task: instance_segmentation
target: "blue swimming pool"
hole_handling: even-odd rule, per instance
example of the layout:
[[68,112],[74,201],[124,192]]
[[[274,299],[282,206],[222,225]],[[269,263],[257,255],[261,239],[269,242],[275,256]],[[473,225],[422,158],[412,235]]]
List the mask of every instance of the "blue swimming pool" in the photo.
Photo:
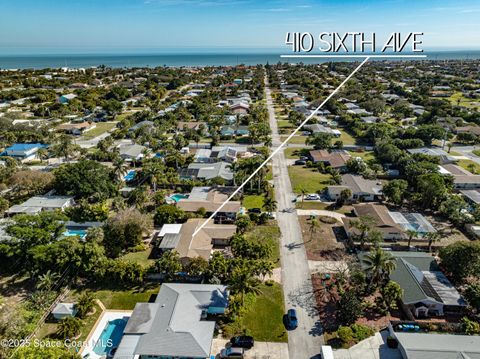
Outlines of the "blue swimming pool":
[[173,201],[178,202],[182,199],[184,199],[188,198],[188,195],[180,194],[173,194],[175,195],[171,195],[170,197]]
[[131,170],[124,176],[124,180],[126,181],[130,181],[134,179],[136,174],[136,171],[135,170]]
[[128,320],[128,318],[121,319],[116,319],[108,322],[106,326],[102,332],[93,350],[97,354],[101,356],[106,355],[113,347],[117,347],[119,344],[123,335],[124,330]]
[[63,236],[67,237],[78,236],[83,239],[86,235],[87,234],[87,230],[83,229],[77,229],[79,230],[73,229],[67,229],[63,234]]

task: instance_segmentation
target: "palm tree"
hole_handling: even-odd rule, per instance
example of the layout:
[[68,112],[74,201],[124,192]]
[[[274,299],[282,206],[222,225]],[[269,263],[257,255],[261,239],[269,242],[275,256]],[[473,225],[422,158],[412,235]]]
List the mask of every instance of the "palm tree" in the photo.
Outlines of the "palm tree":
[[407,230],[406,233],[408,236],[408,242],[407,246],[410,247],[412,239],[415,238],[417,238],[419,234],[416,230]]
[[259,285],[260,283],[258,279],[254,275],[252,270],[246,265],[244,264],[234,269],[231,275],[229,287],[232,293],[241,295],[242,306],[244,303],[245,295],[249,293],[258,294],[260,293]]
[[233,174],[233,185],[236,186],[236,174],[239,168],[238,164],[237,162],[233,162],[227,165],[227,169],[229,169]]
[[120,157],[117,157],[113,162],[113,172],[116,179],[120,180],[125,175],[127,171],[127,167],[125,161],[125,160]]
[[82,322],[80,319],[72,317],[66,317],[59,322],[58,333],[60,336],[66,339],[71,338],[78,334],[82,326]]
[[[49,154],[48,150],[45,148],[41,148],[37,151],[37,155],[42,162],[45,160],[48,160]],[[47,163],[48,165],[48,162]]]
[[264,198],[264,202],[263,206],[265,210],[266,210],[270,213],[273,213],[277,208],[277,201],[276,201],[269,195]]
[[95,298],[92,292],[87,290],[87,291],[83,292],[79,298],[78,299],[76,306],[79,316],[83,318],[94,306],[95,302]]
[[71,156],[75,153],[79,146],[75,145],[72,140],[72,137],[68,135],[64,134],[63,134],[61,135],[60,135],[57,142],[54,146],[53,148],[54,152],[58,157],[63,156],[68,163],[70,157]]
[[379,247],[376,247],[368,254],[363,258],[363,262],[367,265],[365,269],[371,276],[371,281],[374,285],[378,285],[385,277],[389,275],[395,270],[396,266],[396,259],[389,253],[385,251]]
[[49,269],[47,272],[40,276],[39,277],[36,286],[37,289],[42,290],[50,290],[57,280],[59,279],[60,275],[57,273],[53,272]]
[[303,187],[302,186],[299,190],[301,194],[302,198],[302,202],[303,204],[304,200],[305,195],[309,192]]
[[266,260],[262,260],[258,265],[258,271],[262,277],[263,281],[267,275],[271,275],[273,274],[273,270],[275,267],[272,261]]
[[428,240],[428,251],[431,252],[431,250],[432,244],[440,240],[441,238],[440,233],[435,231],[436,232],[429,232],[425,234],[424,238]]
[[312,218],[309,224],[310,236],[312,237],[315,232],[316,234],[317,229],[320,228],[320,223],[317,218]]
[[340,185],[342,182],[342,177],[339,171],[334,169],[330,171],[331,181],[332,183],[336,185]]
[[368,231],[372,229],[375,221],[373,217],[367,215],[365,216],[361,216],[356,220],[352,220],[350,223],[351,227],[356,229],[360,231],[360,241],[362,248],[364,248],[365,240]]

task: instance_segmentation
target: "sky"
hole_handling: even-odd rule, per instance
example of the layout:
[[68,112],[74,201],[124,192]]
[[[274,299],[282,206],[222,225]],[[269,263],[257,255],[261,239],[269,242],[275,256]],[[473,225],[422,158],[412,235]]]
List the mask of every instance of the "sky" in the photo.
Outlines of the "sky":
[[424,48],[445,50],[480,49],[480,1],[408,0],[375,0],[371,1],[351,0],[265,0],[261,1],[245,0],[0,0],[0,55],[64,53],[147,53],[221,51],[286,51],[285,36],[287,32],[309,32],[316,36],[322,32],[339,32],[353,31],[369,33],[374,32],[381,37],[395,31],[406,33],[415,31],[423,33]]

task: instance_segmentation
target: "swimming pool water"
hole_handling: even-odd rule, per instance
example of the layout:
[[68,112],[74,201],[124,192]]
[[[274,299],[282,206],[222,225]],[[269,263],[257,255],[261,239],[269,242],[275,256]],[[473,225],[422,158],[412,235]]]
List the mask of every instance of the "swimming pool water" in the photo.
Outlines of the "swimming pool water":
[[79,230],[71,229],[67,229],[63,234],[63,236],[69,237],[74,236],[80,236],[78,237],[83,238],[86,236],[87,232],[87,231],[83,229]]
[[185,199],[189,197],[187,195],[179,194],[175,194],[169,197],[176,202],[178,202],[182,199]]
[[93,351],[100,356],[105,355],[114,347],[117,347],[119,344],[123,335],[124,330],[128,320],[122,319],[114,319],[116,320],[109,321],[104,329],[101,334],[95,346]]
[[124,176],[124,180],[126,181],[130,181],[134,179],[136,174],[136,171],[135,170],[131,170]]

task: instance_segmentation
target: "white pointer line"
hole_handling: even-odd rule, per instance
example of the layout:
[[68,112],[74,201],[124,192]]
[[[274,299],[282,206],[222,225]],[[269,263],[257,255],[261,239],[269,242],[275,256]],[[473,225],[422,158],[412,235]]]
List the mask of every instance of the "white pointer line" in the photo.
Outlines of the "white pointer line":
[[370,57],[366,57],[362,63],[358,66],[355,69],[349,76],[345,78],[341,84],[308,116],[270,155],[268,157],[227,199],[211,214],[209,218],[200,225],[194,232],[192,236],[193,237],[211,220],[215,217],[218,212],[236,195],[240,192],[243,188],[260,170],[263,167],[276,155],[297,132],[330,100],[361,67],[368,61]]
[[[281,58],[363,58],[367,55],[357,55],[339,54],[319,55],[302,54],[300,55],[280,55]],[[428,55],[400,55],[384,54],[386,55],[368,55],[369,58],[426,58]]]

